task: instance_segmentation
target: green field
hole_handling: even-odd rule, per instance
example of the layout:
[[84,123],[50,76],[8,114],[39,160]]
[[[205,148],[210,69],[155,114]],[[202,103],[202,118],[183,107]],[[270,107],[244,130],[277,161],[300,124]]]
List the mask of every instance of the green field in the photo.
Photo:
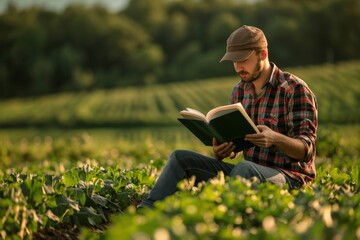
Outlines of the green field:
[[181,191],[172,197],[158,204],[157,209],[136,213],[133,207],[146,195],[153,184],[170,152],[176,148],[185,148],[207,153],[211,151],[181,128],[144,129],[120,131],[116,129],[66,130],[0,130],[0,154],[2,166],[0,173],[0,212],[2,217],[1,236],[7,239],[27,238],[32,235],[35,239],[139,239],[143,237],[153,239],[162,239],[171,235],[171,239],[235,239],[240,237],[244,239],[290,239],[359,239],[360,170],[359,159],[360,140],[359,135],[360,125],[334,125],[320,128],[319,134],[317,164],[318,174],[317,180],[309,187],[289,194],[287,190],[265,184],[238,179],[224,179],[220,177],[200,187],[190,189],[185,182],[180,185]]
[[240,179],[229,179],[222,176],[200,186],[193,186],[191,181],[179,183],[180,192],[158,204],[156,209],[136,212],[134,207],[148,192],[153,185],[171,151],[178,148],[185,148],[209,154],[211,149],[204,146],[177,122],[178,111],[188,106],[206,111],[213,107],[227,103],[230,90],[236,82],[237,78],[224,78],[127,89],[102,90],[86,93],[71,93],[28,99],[11,99],[0,103],[0,144],[0,238],[6,239],[260,239],[360,239],[360,125],[359,120],[360,62],[348,62],[343,64],[290,69],[295,73],[306,80],[317,96],[319,104],[319,124],[317,144],[317,178],[310,186],[291,192],[273,185]]
[[[91,92],[67,93],[34,98],[4,100],[0,102],[0,111],[7,114],[0,114],[0,127],[22,127],[26,126],[49,127],[108,127],[155,126],[173,125],[177,123],[178,112],[186,107],[190,107],[206,112],[214,107],[228,103],[231,89],[239,79],[234,77],[204,80],[132,88],[105,90],[98,90]],[[355,61],[334,65],[316,66],[312,67],[288,69],[293,73],[304,79],[317,96],[319,107],[319,123],[359,123],[360,115],[358,108],[360,92],[360,61]]]

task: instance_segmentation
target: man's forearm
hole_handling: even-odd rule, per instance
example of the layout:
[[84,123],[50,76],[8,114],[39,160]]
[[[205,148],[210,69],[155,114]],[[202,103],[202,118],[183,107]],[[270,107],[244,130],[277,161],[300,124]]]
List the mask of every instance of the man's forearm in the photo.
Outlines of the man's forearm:
[[287,136],[280,133],[277,133],[274,142],[274,144],[279,151],[283,152],[290,157],[298,160],[302,160],[305,159],[306,155],[306,148],[303,142],[299,139],[291,138]]

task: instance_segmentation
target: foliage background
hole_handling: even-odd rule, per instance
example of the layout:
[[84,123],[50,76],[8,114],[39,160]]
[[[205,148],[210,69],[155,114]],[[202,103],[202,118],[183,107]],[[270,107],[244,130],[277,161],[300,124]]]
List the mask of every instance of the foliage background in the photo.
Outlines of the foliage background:
[[[313,239],[360,239],[360,170],[359,161],[360,137],[359,125],[360,77],[359,30],[360,2],[356,0],[321,0],[317,1],[273,0],[246,1],[238,0],[131,0],[127,8],[114,12],[100,6],[72,5],[60,12],[38,7],[21,9],[12,4],[0,16],[0,235],[4,239],[112,239],[116,238],[139,239],[197,239]],[[198,188],[186,182],[179,183],[182,191],[157,205],[158,210],[135,212],[134,206],[145,197],[159,175],[168,155],[176,148],[187,148],[209,155],[212,149],[204,146],[175,120],[179,110],[190,106],[204,111],[227,102],[229,91],[237,81],[229,64],[218,63],[225,50],[225,41],[231,31],[243,24],[260,26],[267,35],[270,46],[270,58],[281,68],[294,73],[305,80],[318,97],[320,125],[318,131],[316,160],[318,176],[311,185],[292,194],[276,186],[238,179],[225,179],[220,176]]]
[[269,43],[270,59],[282,67],[331,63],[360,58],[360,50],[358,46],[360,42],[360,2],[356,0],[325,0],[313,1],[277,0],[245,1],[233,0],[221,1],[217,0],[205,1],[186,0],[180,1],[156,0],[131,0],[125,9],[114,13],[101,6],[69,5],[65,10],[57,12],[38,7],[20,9],[10,3],[7,9],[0,17],[0,98],[20,97],[67,91],[79,91],[122,86],[171,82],[229,75],[233,73],[229,64],[218,64],[224,52],[226,39],[232,31],[244,24],[258,26],[265,32]]

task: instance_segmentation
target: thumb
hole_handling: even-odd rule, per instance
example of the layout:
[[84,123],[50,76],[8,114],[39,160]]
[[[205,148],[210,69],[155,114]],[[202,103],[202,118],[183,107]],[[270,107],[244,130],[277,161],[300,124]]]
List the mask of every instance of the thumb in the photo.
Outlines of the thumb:
[[261,132],[267,129],[268,127],[264,125],[257,125],[257,127],[259,130]]
[[236,157],[236,153],[235,152],[231,152],[231,153],[229,157],[231,159],[232,159]]

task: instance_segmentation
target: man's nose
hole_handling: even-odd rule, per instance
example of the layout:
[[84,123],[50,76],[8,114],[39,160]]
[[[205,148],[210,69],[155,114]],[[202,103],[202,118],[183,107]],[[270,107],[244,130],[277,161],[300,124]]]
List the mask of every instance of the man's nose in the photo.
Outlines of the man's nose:
[[242,64],[238,62],[234,62],[234,68],[236,72],[239,72],[243,70],[243,68]]

